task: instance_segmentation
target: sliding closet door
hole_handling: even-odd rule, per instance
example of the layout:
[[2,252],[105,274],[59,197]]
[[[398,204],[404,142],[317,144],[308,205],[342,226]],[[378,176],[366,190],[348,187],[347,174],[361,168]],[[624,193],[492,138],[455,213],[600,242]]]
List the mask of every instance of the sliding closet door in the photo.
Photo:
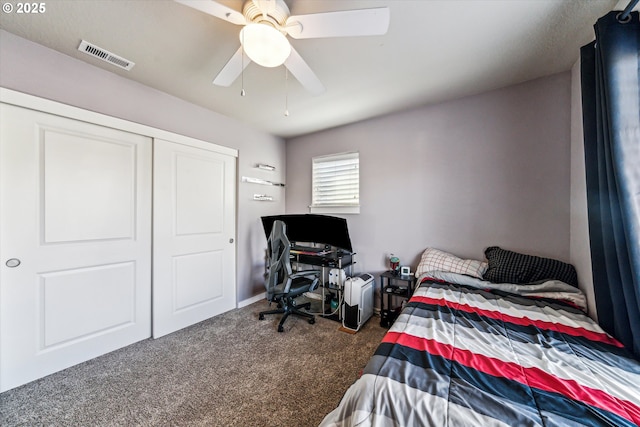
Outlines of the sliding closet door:
[[146,137],[14,106],[0,104],[0,307],[0,387],[3,391],[148,337],[151,333],[151,141]]
[[205,142],[194,146],[154,139],[154,191],[153,310],[153,334],[156,338],[232,309],[236,307],[235,256],[235,208],[236,180],[235,157],[210,150]]

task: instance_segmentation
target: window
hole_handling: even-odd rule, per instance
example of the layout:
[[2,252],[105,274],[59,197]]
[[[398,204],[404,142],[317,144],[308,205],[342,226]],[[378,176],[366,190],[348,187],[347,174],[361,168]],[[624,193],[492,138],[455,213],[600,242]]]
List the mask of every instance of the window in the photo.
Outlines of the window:
[[359,152],[351,152],[312,158],[312,204],[309,209],[313,213],[359,213]]

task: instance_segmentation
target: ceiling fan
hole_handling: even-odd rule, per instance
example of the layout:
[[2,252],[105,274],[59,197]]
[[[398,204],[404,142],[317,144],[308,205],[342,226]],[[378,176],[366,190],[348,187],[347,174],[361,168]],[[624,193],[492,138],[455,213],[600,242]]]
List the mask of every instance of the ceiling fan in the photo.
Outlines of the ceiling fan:
[[389,25],[389,11],[388,7],[329,12],[292,16],[284,0],[245,0],[242,12],[235,10],[213,0],[174,0],[177,2],[213,16],[243,27],[239,35],[241,46],[213,80],[214,84],[221,86],[230,86],[252,60],[261,66],[272,67],[284,64],[291,74],[310,92],[315,95],[322,93],[326,88],[304,60],[290,44],[287,36],[297,39],[355,36],[381,35],[386,33]]

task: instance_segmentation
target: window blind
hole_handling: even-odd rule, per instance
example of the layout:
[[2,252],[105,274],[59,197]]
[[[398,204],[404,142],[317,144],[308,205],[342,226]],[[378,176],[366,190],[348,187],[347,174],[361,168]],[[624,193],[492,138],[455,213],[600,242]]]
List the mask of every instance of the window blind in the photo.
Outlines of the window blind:
[[312,207],[348,207],[359,206],[359,153],[345,153],[333,155],[316,157],[312,158]]

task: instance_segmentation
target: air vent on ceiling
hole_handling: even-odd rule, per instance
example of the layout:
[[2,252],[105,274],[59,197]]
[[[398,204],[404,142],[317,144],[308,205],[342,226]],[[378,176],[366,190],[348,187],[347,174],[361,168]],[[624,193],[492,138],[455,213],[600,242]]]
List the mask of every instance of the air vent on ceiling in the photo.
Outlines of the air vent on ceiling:
[[131,61],[119,56],[112,53],[104,49],[83,40],[82,40],[78,48],[78,50],[94,57],[110,63],[114,65],[124,69],[128,71],[136,64]]

